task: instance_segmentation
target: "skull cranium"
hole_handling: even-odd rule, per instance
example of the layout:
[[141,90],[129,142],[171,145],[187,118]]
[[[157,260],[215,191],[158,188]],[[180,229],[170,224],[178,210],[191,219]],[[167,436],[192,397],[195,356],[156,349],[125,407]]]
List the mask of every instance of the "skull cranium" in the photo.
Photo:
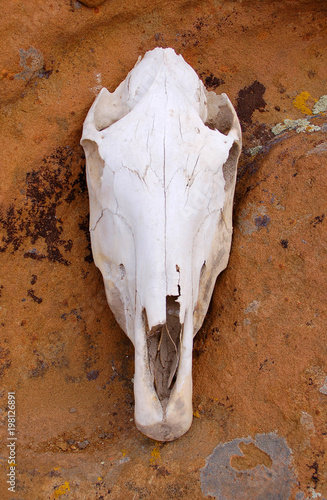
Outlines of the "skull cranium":
[[227,266],[232,236],[232,210],[237,164],[241,146],[241,129],[234,109],[225,93],[219,96],[206,90],[192,68],[171,49],[155,48],[143,57],[113,93],[103,88],[90,109],[85,121],[81,143],[85,149],[90,206],[90,228],[92,248],[95,263],[102,273],[108,302],[118,322],[135,345],[135,369],[134,384],[136,425],[145,434],[153,439],[165,441],[176,439],[188,430],[192,421],[192,356],[193,338],[203,323],[218,274]]

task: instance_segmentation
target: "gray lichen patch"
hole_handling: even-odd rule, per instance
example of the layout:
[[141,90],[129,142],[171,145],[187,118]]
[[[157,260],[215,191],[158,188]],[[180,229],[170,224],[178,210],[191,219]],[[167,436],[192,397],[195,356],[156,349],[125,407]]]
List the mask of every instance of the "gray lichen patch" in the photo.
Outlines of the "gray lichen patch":
[[307,152],[306,155],[315,154],[323,154],[327,152],[327,142],[324,142],[319,144],[312,149]]
[[282,122],[277,124],[271,130],[274,135],[277,135],[287,130],[294,130],[298,133],[303,132],[311,132],[320,131],[322,128],[316,125],[312,125],[308,119],[304,118],[305,119],[300,119],[296,120],[286,119]]
[[296,480],[291,465],[291,451],[285,440],[274,433],[257,434],[255,438],[237,438],[232,441],[218,445],[207,459],[205,467],[201,470],[201,488],[204,495],[220,500],[232,499],[237,500],[285,500],[290,498],[292,487]]
[[313,107],[312,112],[313,110],[313,114],[318,114],[327,111],[327,95],[324,95],[320,97],[320,98],[315,104]]
[[258,146],[248,149],[248,152],[252,158],[253,157],[256,156],[263,148],[263,146],[262,145],[258,145]]
[[244,311],[244,314],[254,313],[257,314],[258,312],[259,306],[260,308],[261,301],[259,301],[253,300],[247,307]]
[[251,204],[247,204],[249,205],[242,210],[238,218],[237,224],[241,232],[245,235],[250,235],[256,231],[260,231],[262,228],[266,228],[268,231],[268,227],[271,221],[271,217],[266,214],[266,208],[264,205],[258,206]]
[[32,75],[40,70],[43,66],[43,56],[36,48],[31,46],[28,50],[21,49],[19,50],[20,58],[20,65],[24,70],[20,73],[15,75],[15,79],[21,79],[25,80],[30,79]]
[[326,376],[324,383],[322,387],[320,387],[319,392],[321,392],[323,394],[327,395],[327,378]]
[[44,63],[44,59],[42,53],[35,48],[36,47],[31,46],[28,50],[19,49],[20,65],[23,69],[21,72],[14,75],[14,79],[28,81],[33,78],[36,77],[48,79],[51,75],[53,71],[52,69],[47,69]]

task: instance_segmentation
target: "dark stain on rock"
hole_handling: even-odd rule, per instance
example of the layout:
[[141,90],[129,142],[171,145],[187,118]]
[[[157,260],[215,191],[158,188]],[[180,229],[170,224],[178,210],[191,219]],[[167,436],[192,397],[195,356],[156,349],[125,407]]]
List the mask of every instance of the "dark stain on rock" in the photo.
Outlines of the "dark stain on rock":
[[282,84],[278,84],[277,87],[278,92],[281,94],[282,94],[286,93],[286,89]]
[[85,353],[84,369],[86,376],[88,380],[94,380],[99,374],[98,370],[93,370],[93,367],[95,367],[100,359],[101,355],[101,351],[100,351],[98,343],[96,339],[96,336],[101,334],[101,332],[98,332],[92,335],[85,330],[83,333],[85,344],[85,348],[84,355]]
[[102,431],[98,436],[100,439],[112,439],[114,436],[115,435],[111,432]]
[[24,257],[27,258],[32,258],[34,260],[42,260],[44,257],[44,255],[40,255],[38,251],[34,248],[24,253]]
[[66,202],[69,203],[75,199],[77,193],[78,194],[83,193],[83,194],[87,192],[86,174],[85,167],[85,156],[83,152],[78,159],[80,163],[80,169],[77,175],[72,184],[72,188],[68,193],[67,197],[65,199]]
[[191,30],[189,30],[184,33],[180,34],[181,42],[182,46],[185,47],[191,46],[196,47],[199,45],[198,34],[196,31],[195,33]]
[[68,375],[65,378],[65,382],[70,383],[81,383],[82,381],[82,377],[76,377]]
[[69,205],[76,197],[86,192],[85,167],[85,156],[68,147],[58,148],[51,156],[44,159],[42,165],[38,168],[26,174],[26,201],[23,207],[17,208],[12,203],[6,211],[0,210],[0,224],[4,233],[0,247],[0,252],[8,251],[15,252],[28,240],[34,245],[40,238],[45,244],[47,250],[43,253],[39,253],[35,247],[25,252],[23,257],[38,260],[46,259],[52,262],[56,262],[67,266],[71,263],[65,258],[64,253],[70,252],[73,246],[73,240],[63,238],[64,224],[61,218],[57,216],[57,208],[64,202]]
[[30,280],[31,285],[34,285],[36,283],[37,279],[37,275],[33,274],[31,278],[31,282]]
[[316,460],[312,465],[309,465],[307,466],[309,469],[314,471],[311,477],[312,480],[314,484],[314,488],[315,490],[319,481],[318,468],[319,470],[319,465]]
[[61,320],[62,318],[65,322],[69,317],[75,318],[74,317],[79,321],[83,321],[83,319],[80,313],[81,313],[81,311],[80,309],[76,309],[74,308],[68,313],[63,313],[61,316]]
[[[248,162],[245,161],[245,154],[242,154],[243,157],[238,166],[237,175],[237,187],[239,187],[238,184],[240,180],[244,177],[250,179],[259,169],[259,165],[256,159],[253,160]],[[244,194],[245,193],[241,194],[236,189],[235,198],[235,202],[239,196],[240,199],[243,199]]]
[[47,246],[47,258],[51,261],[69,265],[69,263],[63,256],[59,247],[66,245],[68,242],[62,239],[63,225],[62,220],[56,216],[57,207],[62,203],[62,197],[70,187],[71,168],[71,162],[72,150],[66,148],[62,148],[45,160],[43,165],[39,170],[35,170],[27,174],[26,180],[27,188],[26,193],[31,205],[29,212],[31,223],[27,225],[26,230],[27,234],[31,239],[33,245],[39,238],[43,238]]
[[9,358],[10,352],[8,348],[3,348],[5,347],[0,346],[0,377],[2,377],[7,369],[9,368],[11,364],[11,360]]
[[2,238],[2,242],[3,244],[0,248],[0,252],[6,251],[10,244],[12,247],[12,251],[16,251],[20,247],[22,238],[20,233],[23,228],[22,222],[20,219],[23,210],[16,210],[12,203],[7,210],[5,215],[1,209],[0,212],[0,224],[2,227],[5,234]]
[[198,18],[194,24],[194,26],[199,32],[204,27],[208,27],[208,23],[205,22],[203,18]]
[[89,372],[86,375],[87,380],[90,381],[95,380],[97,379],[99,375],[99,371],[97,370],[93,370]]
[[168,498],[192,498],[191,492],[192,484],[190,481],[182,483],[183,482],[177,482],[169,484],[166,486],[165,490]]
[[171,474],[164,466],[160,466],[156,464],[152,464],[154,465],[150,465],[150,469],[151,468],[156,471],[156,475],[159,476],[166,477]]
[[280,245],[285,249],[287,249],[289,244],[288,240],[287,239],[283,239],[280,241]]
[[210,89],[215,89],[220,86],[224,84],[226,82],[221,78],[219,78],[213,75],[213,73],[211,73],[211,74],[205,77],[204,78],[204,82],[206,87]]
[[35,356],[35,360],[32,369],[29,370],[28,375],[30,377],[42,377],[48,370],[53,368],[61,372],[65,369],[69,368],[70,362],[65,353],[66,346],[64,342],[62,333],[57,331],[48,332],[48,335],[39,340],[37,349],[33,349],[33,355]]
[[264,215],[262,217],[260,216],[256,218],[255,219],[255,224],[259,230],[263,228],[268,226],[271,220],[270,216]]
[[134,498],[142,499],[147,498],[149,498],[149,490],[145,487],[138,487],[134,481],[129,481],[125,483],[125,486],[132,492],[134,492],[133,497]]
[[64,355],[62,355],[58,357],[54,360],[50,362],[52,366],[61,370],[63,368],[69,368],[70,362],[68,358]]
[[43,377],[46,372],[48,371],[49,367],[44,361],[43,359],[38,358],[36,361],[36,366],[30,370],[28,375],[29,375],[30,378],[34,378]]
[[259,371],[271,371],[272,368],[272,364],[273,366],[275,362],[272,360],[266,359],[261,363],[260,364]]
[[49,79],[49,78],[53,72],[53,69],[46,69],[46,67],[44,66],[38,71],[37,76],[41,78]]
[[271,130],[266,124],[262,123],[258,124],[255,124],[255,129],[254,129],[252,134],[254,139],[258,139],[257,140],[260,144],[264,144],[266,143],[275,137]]
[[322,216],[316,216],[311,222],[312,226],[315,227],[319,224],[322,223],[325,217],[325,214],[320,215]]
[[73,242],[70,238],[64,246],[64,248],[66,252],[70,252],[73,246]]
[[264,85],[258,81],[254,81],[251,85],[240,90],[238,94],[237,101],[236,111],[239,118],[242,124],[244,129],[252,123],[252,116],[255,110],[264,111],[266,104],[265,100],[263,98],[266,89]]
[[87,254],[84,258],[85,262],[92,263],[93,261],[93,257],[92,253],[90,236],[89,229],[89,213],[86,218],[80,224],[79,222],[79,227],[84,233],[88,243],[86,249],[88,253]]
[[38,304],[42,303],[43,299],[38,297],[34,294],[34,290],[32,289],[31,289],[27,291],[28,296],[32,298],[34,302],[38,303]]
[[79,442],[78,441],[77,446],[80,450],[84,450],[89,444],[89,441],[87,440],[83,440],[85,441]]

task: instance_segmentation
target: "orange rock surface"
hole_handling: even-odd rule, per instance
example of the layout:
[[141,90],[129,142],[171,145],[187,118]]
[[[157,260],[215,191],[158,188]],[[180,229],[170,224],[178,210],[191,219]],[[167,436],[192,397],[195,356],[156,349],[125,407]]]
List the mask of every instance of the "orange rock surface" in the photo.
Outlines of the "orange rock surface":
[[[1,403],[0,496],[4,499],[135,499],[208,498],[209,486],[204,472],[224,458],[228,463],[223,492],[218,484],[211,486],[211,498],[263,499],[268,492],[286,499],[327,498],[327,354],[326,331],[327,117],[324,107],[313,108],[326,91],[327,30],[325,2],[312,1],[245,1],[193,0],[187,1],[109,0],[92,8],[74,0],[10,0],[2,4],[0,71],[1,132],[2,136],[0,182],[1,317],[0,350]],[[242,123],[244,144],[235,196],[233,245],[229,265],[218,280],[208,314],[194,344],[194,422],[189,432],[174,443],[155,443],[138,432],[133,421],[133,347],[116,323],[106,301],[101,275],[93,264],[88,235],[88,202],[83,151],[79,144],[84,117],[102,85],[113,91],[134,65],[139,55],[157,46],[173,47],[196,71],[209,90],[228,93]],[[16,393],[17,480],[15,496],[7,490],[8,456],[8,390]],[[277,134],[271,130],[285,120],[301,120]],[[279,464],[274,453],[279,445],[284,457]],[[232,489],[233,473],[238,479],[239,489]]]

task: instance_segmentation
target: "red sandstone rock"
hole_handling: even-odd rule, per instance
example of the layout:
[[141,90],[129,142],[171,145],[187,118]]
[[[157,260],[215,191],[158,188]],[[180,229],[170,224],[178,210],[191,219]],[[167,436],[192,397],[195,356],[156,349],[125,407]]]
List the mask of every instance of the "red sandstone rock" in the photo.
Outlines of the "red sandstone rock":
[[[16,391],[18,442],[18,496],[28,499],[66,496],[70,498],[204,498],[205,487],[201,481],[201,471],[214,448],[228,442],[257,443],[256,436],[274,434],[292,450],[289,477],[295,477],[290,499],[326,497],[326,420],[327,398],[324,390],[327,373],[326,338],[326,114],[305,116],[326,91],[325,73],[326,47],[326,7],[320,2],[307,1],[271,2],[192,1],[162,2],[110,0],[90,10],[71,0],[23,2],[19,0],[3,3],[1,25],[0,88],[2,145],[1,152],[1,317],[0,352],[2,445],[1,456],[6,462],[7,391]],[[88,240],[88,204],[84,174],[84,157],[79,142],[84,117],[101,85],[113,90],[132,68],[139,55],[156,46],[171,46],[192,65],[209,89],[228,93],[243,122],[244,146],[235,201],[233,246],[229,266],[219,279],[204,326],[195,339],[193,380],[195,417],[191,430],[174,444],[157,444],[143,437],[134,427],[132,387],[133,367],[132,346],[117,325],[106,303],[101,276],[93,265]],[[321,131],[273,135],[271,128],[287,119],[307,119]],[[276,462],[261,446],[254,457],[247,450],[245,463],[256,466],[266,452],[260,468]],[[1,498],[10,498],[1,472]],[[241,475],[239,461],[231,457],[231,463]],[[85,450],[71,444],[89,441]]]

